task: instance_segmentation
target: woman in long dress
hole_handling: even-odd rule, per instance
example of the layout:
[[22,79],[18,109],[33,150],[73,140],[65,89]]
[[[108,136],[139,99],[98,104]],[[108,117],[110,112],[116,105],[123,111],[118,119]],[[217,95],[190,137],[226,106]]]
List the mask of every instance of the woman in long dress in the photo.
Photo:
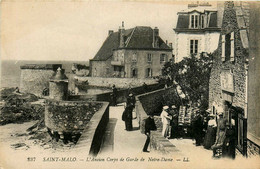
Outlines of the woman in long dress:
[[125,126],[127,131],[131,131],[133,130],[133,126],[132,123],[133,117],[132,113],[135,106],[135,99],[132,93],[130,93],[128,98],[127,99],[126,107],[124,113],[123,111],[122,120],[125,121]]
[[203,146],[204,144],[204,148],[209,149],[210,149],[213,144],[215,143],[216,137],[217,126],[216,122],[215,117],[212,113],[209,117],[210,117],[210,120],[208,122],[207,130],[204,141]]
[[215,157],[217,153],[217,149],[222,148],[224,141],[226,137],[226,128],[228,124],[227,118],[226,120],[223,116],[223,112],[220,112],[219,114],[219,118],[217,124],[217,131],[216,140],[214,144],[211,148],[213,149],[213,156]]

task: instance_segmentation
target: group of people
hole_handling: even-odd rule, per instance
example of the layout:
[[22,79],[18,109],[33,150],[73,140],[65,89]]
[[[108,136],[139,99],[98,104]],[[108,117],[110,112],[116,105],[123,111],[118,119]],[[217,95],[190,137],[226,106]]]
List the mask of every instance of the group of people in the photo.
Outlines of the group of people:
[[[219,110],[217,114],[213,114],[210,109],[203,111],[196,107],[189,105],[185,112],[187,116],[187,112],[191,112],[190,116],[190,121],[187,125],[179,123],[179,117],[180,113],[175,105],[169,106],[163,106],[163,109],[160,115],[162,123],[162,136],[166,138],[179,138],[185,136],[195,139],[196,146],[200,146],[202,145],[205,149],[209,149],[213,150],[213,157],[229,157],[234,159],[235,157],[236,138],[235,133],[235,124],[234,120],[228,121],[223,115],[223,111]],[[127,96],[126,106],[122,115],[122,119],[125,123],[125,128],[128,132],[133,130],[133,126],[132,122],[133,118],[133,112],[135,105],[136,99],[130,87]],[[153,115],[149,115],[149,116],[145,121],[145,134],[147,137],[145,144],[143,148],[143,152],[148,152],[147,149],[150,142],[150,130],[157,130],[154,120]],[[111,101],[111,105],[116,106],[117,104],[117,97],[118,93],[117,89],[114,84],[112,87]],[[144,82],[143,88],[147,90],[147,86]]]
[[[198,110],[200,109],[195,109],[194,113],[192,116],[191,123],[187,130],[191,138],[196,140],[195,141],[196,146],[202,146],[206,149],[211,149],[213,152],[213,157],[224,157],[235,158],[236,137],[235,134],[235,121],[232,119],[230,123],[223,115],[223,111],[219,111],[216,115],[212,113],[210,109],[203,111]],[[178,138],[183,136],[181,131],[185,128],[183,125],[179,125],[178,120],[178,116],[179,114],[175,105],[170,106],[172,107],[167,106],[163,106],[162,112],[160,116],[162,121],[162,135],[166,138]],[[147,151],[147,147],[150,141],[150,130],[157,130],[153,120],[153,116],[150,115],[145,122],[145,134],[147,135],[147,139],[143,151],[145,152]]]
[[169,108],[168,106],[164,106],[163,109],[163,110],[160,116],[161,116],[162,123],[163,125],[162,132],[162,136],[164,136],[166,138],[171,138],[172,136],[176,136],[178,124],[178,113],[175,105],[173,105]]

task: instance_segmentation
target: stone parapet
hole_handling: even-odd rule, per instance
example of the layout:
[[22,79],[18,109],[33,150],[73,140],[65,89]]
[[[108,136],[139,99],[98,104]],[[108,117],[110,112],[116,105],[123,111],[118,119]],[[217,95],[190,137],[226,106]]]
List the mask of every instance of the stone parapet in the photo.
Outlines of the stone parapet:
[[88,81],[88,84],[91,86],[107,87],[111,88],[113,84],[115,84],[117,88],[129,88],[130,85],[133,89],[133,87],[142,86],[144,82],[148,85],[151,84],[155,84],[158,82],[154,79],[148,78],[114,78],[96,77],[82,77],[76,76],[73,78],[79,82],[83,82]]
[[167,139],[162,136],[160,132],[156,131],[151,131],[151,140],[150,144],[151,148],[151,151],[154,151],[160,154],[164,154],[163,155],[180,153],[180,151]]
[[45,109],[45,123],[46,127],[55,132],[59,132],[64,133],[62,132],[75,133],[81,133],[84,129],[86,125],[90,120],[92,117],[98,110],[102,105],[101,103],[88,102],[76,101],[70,102],[72,101],[62,101],[50,100],[46,100]]
[[83,132],[76,145],[74,149],[76,150],[78,149],[82,152],[86,152],[86,155],[92,156],[96,156],[98,153],[100,149],[104,135],[105,135],[106,127],[109,120],[109,103],[105,102],[102,102],[103,105],[102,106],[93,116],[89,122],[85,127]]

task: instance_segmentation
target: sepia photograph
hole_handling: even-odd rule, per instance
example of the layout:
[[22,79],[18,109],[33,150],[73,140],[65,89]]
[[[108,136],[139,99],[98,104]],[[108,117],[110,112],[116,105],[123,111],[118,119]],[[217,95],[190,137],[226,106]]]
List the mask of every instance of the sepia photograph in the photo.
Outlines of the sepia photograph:
[[0,58],[0,169],[92,169],[96,168],[113,169],[169,169],[175,168],[214,169],[260,169],[260,32],[260,1],[224,1],[130,0],[0,0],[0,37],[1,43]]

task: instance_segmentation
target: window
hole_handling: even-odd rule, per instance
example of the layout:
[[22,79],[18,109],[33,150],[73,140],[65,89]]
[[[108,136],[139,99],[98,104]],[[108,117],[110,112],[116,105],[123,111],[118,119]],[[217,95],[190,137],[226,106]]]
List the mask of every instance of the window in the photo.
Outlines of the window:
[[226,60],[234,61],[234,32],[231,32],[231,33],[224,35],[222,35],[222,61],[224,62]]
[[190,54],[197,54],[198,52],[198,40],[190,40]]
[[230,39],[231,35],[229,34],[228,33],[225,37],[225,56],[228,61],[230,58],[231,49],[230,51],[231,48],[231,43]]
[[193,28],[198,28],[199,24],[199,15],[191,15],[190,18],[190,27]]
[[160,63],[168,62],[167,61],[167,55],[165,54],[161,54],[160,57]]
[[204,20],[205,16],[203,14],[201,17],[201,28],[204,28],[205,27],[204,22]]
[[147,62],[150,63],[152,62],[152,54],[147,54]]
[[135,52],[132,57],[132,62],[137,62],[137,54]]
[[138,69],[134,68],[132,70],[132,76],[133,78],[137,78],[137,70]]
[[147,68],[146,71],[146,77],[152,77],[152,69],[151,68]]

